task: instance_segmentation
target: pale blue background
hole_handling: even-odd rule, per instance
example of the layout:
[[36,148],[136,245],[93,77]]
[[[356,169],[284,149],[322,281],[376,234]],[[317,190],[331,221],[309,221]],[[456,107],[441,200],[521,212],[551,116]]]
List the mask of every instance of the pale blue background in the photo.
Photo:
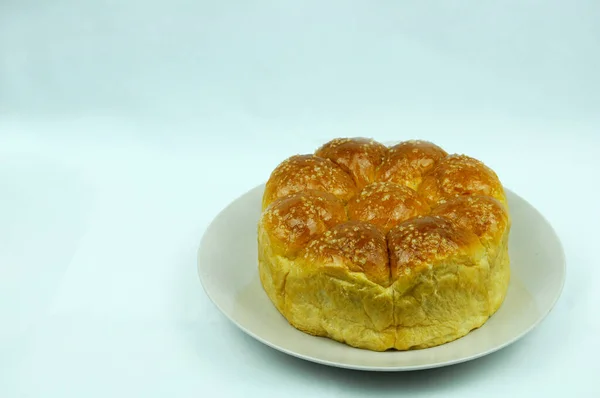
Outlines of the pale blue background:
[[[0,397],[213,396],[406,396],[422,397],[589,396],[600,395],[597,379],[600,336],[597,244],[600,215],[597,204],[600,139],[600,3],[596,1],[408,2],[386,1],[145,1],[3,0],[0,5]],[[430,139],[449,150],[479,157],[496,170],[505,184],[543,211],[563,240],[568,261],[568,279],[562,299],[546,321],[526,339],[496,354],[467,364],[431,371],[406,374],[368,374],[332,369],[291,358],[256,343],[231,326],[202,293],[195,271],[195,253],[205,227],[227,203],[264,180],[279,161],[293,153],[308,152],[331,137],[366,135],[383,141],[416,138]]]

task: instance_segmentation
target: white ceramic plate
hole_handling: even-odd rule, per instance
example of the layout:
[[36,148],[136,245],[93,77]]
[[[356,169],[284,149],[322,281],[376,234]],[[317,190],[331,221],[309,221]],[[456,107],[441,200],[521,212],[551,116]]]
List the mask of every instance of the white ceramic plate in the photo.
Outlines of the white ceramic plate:
[[328,365],[362,370],[395,371],[424,369],[454,364],[477,358],[501,349],[522,337],[542,321],[550,311],[561,294],[565,278],[565,261],[561,243],[550,225],[536,209],[511,191],[506,191],[513,221],[509,244],[511,260],[511,280],[507,296],[501,308],[484,326],[453,342],[429,349],[400,352],[374,352],[350,347],[326,338],[310,336],[295,329],[278,313],[262,289],[257,270],[257,228],[264,185],[260,185],[234,201],[217,216],[205,233],[198,252],[198,270],[201,282],[207,294],[214,303],[231,321],[248,334],[267,345],[293,356]]

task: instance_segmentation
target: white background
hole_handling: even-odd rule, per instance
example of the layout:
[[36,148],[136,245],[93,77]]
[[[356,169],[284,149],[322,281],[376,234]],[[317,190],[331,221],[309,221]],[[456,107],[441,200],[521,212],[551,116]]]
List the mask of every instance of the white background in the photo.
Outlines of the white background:
[[[154,397],[410,396],[469,397],[600,396],[600,350],[598,234],[600,219],[600,3],[596,1],[319,1],[1,0],[0,5],[0,397]],[[382,140],[429,139],[449,150],[478,157],[495,169],[506,186],[528,200],[550,220],[565,245],[569,276],[562,297],[550,316],[525,339],[491,356],[457,366],[407,374],[371,374],[324,367],[287,356],[257,343],[232,326],[207,299],[196,276],[195,253],[206,226],[226,204],[264,180],[281,159],[293,154],[309,152],[332,137],[359,135]]]

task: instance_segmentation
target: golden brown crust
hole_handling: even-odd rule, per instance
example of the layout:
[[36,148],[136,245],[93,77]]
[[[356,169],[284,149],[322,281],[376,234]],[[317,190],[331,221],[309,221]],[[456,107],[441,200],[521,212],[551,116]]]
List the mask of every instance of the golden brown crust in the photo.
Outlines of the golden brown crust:
[[465,257],[474,256],[478,258],[482,256],[483,248],[476,235],[464,228],[459,227],[445,218],[437,216],[426,216],[412,219],[400,224],[388,233],[388,244],[392,279],[396,281],[400,276],[417,272],[425,267],[431,266],[449,257]]
[[490,269],[490,282],[488,288],[490,299],[490,314],[494,313],[500,306],[504,299],[510,278],[510,273],[508,251],[508,236],[511,221],[506,206],[496,199],[488,196],[473,195],[475,196],[460,196],[452,199],[434,208],[431,214],[446,218],[461,227],[469,230],[476,234],[485,248]]
[[473,195],[475,196],[459,196],[451,199],[446,202],[439,205],[432,210],[431,214],[441,216],[451,220],[458,225],[471,231],[488,244],[498,244],[501,240],[504,232],[507,228],[509,221],[508,213],[506,207],[498,200],[489,196]]
[[388,148],[382,144],[374,140],[361,137],[355,138],[339,138],[329,141],[314,152],[316,156],[329,159],[340,166],[344,170],[352,176],[358,188],[361,188],[374,181],[377,168],[382,164],[383,160],[387,153]]
[[258,225],[258,266],[261,283],[268,297],[291,325],[307,333],[326,337],[357,347],[378,351],[432,347],[461,337],[483,324],[501,305],[506,294],[510,277],[508,240],[511,223],[503,188],[495,173],[481,162],[463,155],[447,155],[444,150],[427,141],[407,141],[389,149],[378,143],[356,138],[333,140],[319,148],[314,155],[296,155],[281,163],[271,174],[263,196],[263,212]]
[[388,153],[377,173],[377,180],[392,182],[399,184],[404,185],[416,190],[422,180],[422,176],[434,167],[438,161],[447,156],[446,151],[431,142],[420,140],[411,140],[402,142],[390,148]]
[[396,225],[403,221],[418,215],[427,214],[430,210],[428,204],[415,191],[408,187],[389,182],[377,182],[367,186],[357,195],[348,202],[348,215],[351,220],[360,220],[369,222],[382,228],[386,232]]
[[450,155],[440,161],[434,169],[424,177],[422,182],[418,190],[420,194],[433,204],[439,203],[461,195],[478,195],[491,196],[499,200],[503,203],[506,203],[503,187],[495,172],[488,167],[481,161],[465,155]]
[[275,254],[292,255],[305,246],[312,238],[321,234],[338,224],[346,220],[346,214],[343,202],[331,194],[325,192],[311,190],[297,193],[280,198],[271,203],[262,214],[261,223],[269,235],[271,248]]
[[310,242],[303,253],[303,257],[308,260],[308,264],[317,264],[324,267],[342,267],[352,272],[362,272],[370,280],[381,285],[389,285],[389,274],[388,255],[385,234],[376,226],[361,221],[350,221],[336,226]]
[[266,185],[263,197],[263,209],[267,207],[273,200],[298,192],[309,190],[318,190],[330,193],[336,196],[345,202],[351,198],[356,193],[357,189],[355,184],[351,177],[338,166],[328,159],[324,159],[313,155],[296,155],[287,159],[274,169]]

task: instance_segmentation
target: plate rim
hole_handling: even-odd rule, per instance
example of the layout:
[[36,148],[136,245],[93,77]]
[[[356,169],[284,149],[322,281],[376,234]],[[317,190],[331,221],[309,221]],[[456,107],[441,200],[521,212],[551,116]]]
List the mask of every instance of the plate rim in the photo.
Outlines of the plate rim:
[[206,295],[219,312],[244,333],[265,345],[278,351],[297,358],[322,365],[352,370],[382,372],[401,372],[440,368],[470,361],[492,354],[515,343],[524,337],[541,324],[545,320],[555,307],[563,292],[567,277],[566,257],[562,240],[553,225],[535,206],[511,189],[503,185],[504,190],[513,195],[530,207],[544,222],[556,239],[560,256],[560,268],[562,275],[560,285],[554,298],[551,303],[535,322],[515,336],[496,346],[473,355],[458,358],[451,360],[418,365],[388,366],[374,366],[350,364],[337,361],[332,361],[312,356],[302,354],[275,344],[246,328],[232,317],[228,312],[223,309],[210,293],[203,278],[201,270],[201,253],[205,242],[211,229],[222,215],[240,200],[255,190],[265,186],[267,182],[263,182],[249,189],[232,200],[215,215],[202,234],[196,256],[196,267],[199,280]]

